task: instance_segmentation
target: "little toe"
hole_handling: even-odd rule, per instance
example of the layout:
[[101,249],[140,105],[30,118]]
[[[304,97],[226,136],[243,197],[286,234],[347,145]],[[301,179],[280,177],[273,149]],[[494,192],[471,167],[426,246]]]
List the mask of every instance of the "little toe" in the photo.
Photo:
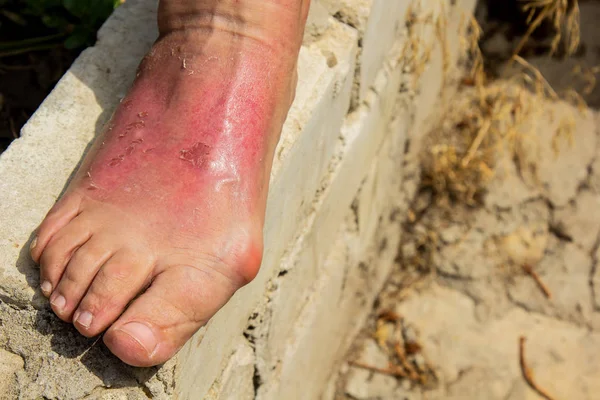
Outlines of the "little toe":
[[56,234],[80,213],[81,197],[74,195],[67,195],[59,200],[48,213],[38,228],[35,236],[30,245],[30,253],[32,258],[36,263],[40,263],[40,258],[45,248],[52,238]]
[[104,341],[111,351],[124,362],[134,366],[146,367],[160,364],[171,358],[199,328],[205,324],[229,299],[238,287],[223,275],[211,269],[202,269],[186,266],[169,268],[156,277],[147,291],[129,305],[126,311],[110,328],[104,336]]
[[[50,299],[54,312],[65,321],[70,322],[73,312],[79,304],[89,287],[101,266],[108,262],[114,252],[114,245],[109,241],[103,239],[99,236],[95,236],[75,251],[66,267],[59,282]],[[65,301],[56,299],[61,295]],[[41,289],[45,292],[44,288]]]
[[91,238],[92,234],[88,221],[80,214],[66,226],[54,235],[51,240],[45,247],[43,252],[40,257],[40,281],[44,294],[47,296],[55,289],[60,279],[67,264],[70,260],[75,250],[84,244]]
[[95,336],[103,331],[118,318],[130,301],[143,290],[150,281],[154,262],[150,255],[143,256],[141,252],[136,252],[121,250],[111,257],[98,271],[85,295],[73,315],[73,324],[82,335],[89,337]]

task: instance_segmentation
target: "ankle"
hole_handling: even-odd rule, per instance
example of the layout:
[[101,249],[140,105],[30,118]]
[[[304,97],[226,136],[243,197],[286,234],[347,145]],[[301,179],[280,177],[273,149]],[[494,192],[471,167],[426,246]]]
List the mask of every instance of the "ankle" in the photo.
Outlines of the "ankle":
[[289,49],[296,51],[300,46],[309,6],[311,0],[161,0],[158,15],[158,26],[161,37],[167,35],[180,34],[208,38],[220,33],[226,34],[244,39],[251,39],[269,47]]

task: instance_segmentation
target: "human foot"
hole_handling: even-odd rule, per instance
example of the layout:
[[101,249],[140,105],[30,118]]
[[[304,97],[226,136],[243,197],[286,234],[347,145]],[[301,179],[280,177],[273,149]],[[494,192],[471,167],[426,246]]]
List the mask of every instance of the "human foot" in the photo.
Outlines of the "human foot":
[[269,175],[275,146],[293,96],[295,68],[309,1],[283,0],[268,2],[261,0],[162,0],[159,12],[160,38],[140,66],[138,77],[102,135],[94,144],[64,196],[54,206],[40,226],[31,248],[32,258],[41,265],[41,291],[50,298],[52,309],[63,321],[73,322],[79,332],[88,338],[107,330],[103,339],[111,351],[129,365],[152,366],[170,359],[186,341],[222,307],[238,288],[251,281],[258,271],[262,254],[262,234]]

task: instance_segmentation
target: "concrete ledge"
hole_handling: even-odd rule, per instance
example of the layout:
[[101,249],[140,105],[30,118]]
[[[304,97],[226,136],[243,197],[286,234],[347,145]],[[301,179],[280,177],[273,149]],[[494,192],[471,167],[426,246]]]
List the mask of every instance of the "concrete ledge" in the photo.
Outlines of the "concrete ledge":
[[[131,84],[137,65],[156,37],[154,0],[129,0],[104,24],[96,46],[85,51],[23,129],[22,138],[14,142],[0,160],[0,241],[0,363],[14,382],[7,388],[0,385],[0,398],[49,398],[132,399],[142,398],[273,399],[318,398],[324,391],[336,361],[346,349],[364,317],[393,264],[401,232],[393,216],[401,208],[392,200],[399,197],[406,138],[419,132],[442,88],[443,79],[434,79],[444,68],[447,53],[457,54],[457,50],[434,45],[426,67],[418,73],[406,67],[406,50],[410,37],[404,23],[408,1],[345,0],[338,3],[327,0],[313,4],[300,57],[297,95],[285,125],[273,168],[264,236],[266,245],[263,264],[256,280],[241,290],[182,350],[176,358],[160,368],[140,369],[127,367],[111,356],[101,343],[79,337],[73,328],[56,320],[37,291],[37,272],[26,252],[33,230],[58,197],[95,134],[99,131]],[[462,7],[468,10],[474,2],[465,0],[461,6],[442,11],[450,22],[444,27],[455,35]],[[435,43],[435,29],[422,29],[422,43]],[[422,5],[419,12],[443,15],[433,2]],[[354,94],[353,112],[348,114]]]

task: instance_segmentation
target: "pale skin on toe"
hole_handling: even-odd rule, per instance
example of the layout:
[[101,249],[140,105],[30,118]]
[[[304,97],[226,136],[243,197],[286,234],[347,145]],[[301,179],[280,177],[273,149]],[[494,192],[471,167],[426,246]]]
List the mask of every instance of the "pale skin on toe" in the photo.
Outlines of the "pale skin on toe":
[[269,176],[275,147],[295,91],[296,63],[310,0],[161,0],[159,10],[160,37],[141,64],[136,81],[99,138],[94,143],[69,187],[38,228],[31,250],[32,259],[40,265],[40,287],[58,317],[73,324],[83,336],[92,337],[105,332],[103,339],[110,350],[123,361],[134,366],[151,366],[165,362],[241,288],[257,275],[262,256],[262,236]]

